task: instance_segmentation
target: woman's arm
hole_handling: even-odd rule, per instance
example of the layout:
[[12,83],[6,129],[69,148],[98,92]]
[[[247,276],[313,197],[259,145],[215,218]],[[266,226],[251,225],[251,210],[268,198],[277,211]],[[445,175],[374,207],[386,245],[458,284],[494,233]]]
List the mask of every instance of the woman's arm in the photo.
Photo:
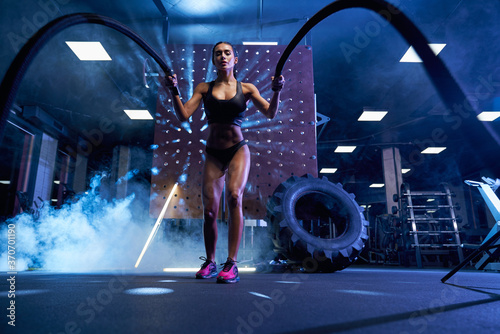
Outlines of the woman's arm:
[[171,93],[175,112],[177,119],[182,122],[186,121],[189,119],[199,106],[201,102],[203,96],[203,92],[206,91],[206,83],[202,83],[198,84],[193,93],[193,95],[187,102],[183,104],[178,93],[177,86],[177,78],[175,73],[173,76],[168,76],[165,81],[166,85],[169,89]]
[[252,84],[247,84],[250,91],[250,98],[257,109],[263,113],[267,118],[272,119],[276,116],[278,110],[279,104],[280,92],[283,87],[284,81],[283,75],[278,78],[272,78],[273,82],[272,84],[273,94],[270,103],[265,100],[260,94],[257,88]]

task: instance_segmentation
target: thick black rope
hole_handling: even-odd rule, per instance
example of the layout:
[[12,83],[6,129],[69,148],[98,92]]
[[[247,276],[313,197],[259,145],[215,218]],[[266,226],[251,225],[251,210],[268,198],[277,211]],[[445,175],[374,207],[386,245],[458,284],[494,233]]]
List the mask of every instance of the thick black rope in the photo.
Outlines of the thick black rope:
[[120,32],[133,40],[153,58],[167,75],[172,75],[172,72],[160,55],[141,37],[126,26],[114,19],[96,14],[86,13],[76,13],[60,17],[50,22],[43,27],[34,35],[33,35],[18,53],[8,69],[0,86],[0,108],[1,112],[0,123],[0,143],[3,137],[4,130],[10,110],[15,99],[20,84],[29,66],[34,58],[44,45],[57,33],[67,28],[75,25],[91,23],[104,25]]
[[275,77],[280,75],[287,60],[294,49],[311,29],[324,19],[335,13],[345,9],[354,8],[363,8],[372,10],[393,25],[399,32],[416,51],[422,60],[424,65],[436,88],[446,103],[450,105],[457,101],[461,103],[467,100],[464,94],[440,58],[435,56],[428,44],[427,40],[417,27],[413,24],[409,18],[393,5],[384,0],[337,0],[324,7],[308,20],[291,41],[283,53],[277,64],[275,71]]
[[[275,72],[275,78],[281,74],[285,63],[294,49],[307,33],[317,24],[330,15],[341,10],[351,8],[363,8],[373,10],[393,25],[415,50],[423,61],[424,66],[443,101],[450,111],[457,105],[473,110],[467,98],[446,67],[439,57],[436,57],[429,47],[426,39],[417,27],[400,11],[394,6],[384,0],[338,0],[326,6],[309,19],[290,42],[277,64]],[[159,65],[166,75],[172,75],[171,71],[161,57],[138,35],[116,20],[96,14],[79,13],[63,16],[52,21],[37,32],[22,48],[10,66],[0,86],[0,143],[2,139],[6,122],[20,83],[26,71],[32,60],[49,39],[58,32],[70,26],[87,23],[92,23],[104,25],[114,29],[131,38],[149,54]],[[476,135],[468,136],[472,144],[480,151],[486,151],[485,143],[496,142],[493,136],[481,126],[478,121],[473,120],[467,124],[468,132]],[[484,152],[483,157],[488,156],[488,152]]]
[[[276,77],[280,75],[287,60],[294,49],[311,29],[324,19],[335,13],[344,9],[355,8],[364,8],[374,11],[388,22],[393,25],[408,43],[412,45],[422,60],[424,67],[443,102],[448,109],[451,117],[460,118],[461,129],[460,133],[464,135],[482,159],[484,163],[490,166],[498,165],[495,160],[492,153],[499,145],[498,136],[478,121],[476,117],[477,113],[464,93],[440,58],[436,56],[430,48],[426,38],[407,16],[396,7],[384,0],[337,0],[324,7],[307,21],[290,42],[277,63],[274,76]],[[444,121],[443,127],[449,134],[456,131],[452,128],[453,122]],[[467,118],[460,114],[460,110],[468,110],[470,114]]]

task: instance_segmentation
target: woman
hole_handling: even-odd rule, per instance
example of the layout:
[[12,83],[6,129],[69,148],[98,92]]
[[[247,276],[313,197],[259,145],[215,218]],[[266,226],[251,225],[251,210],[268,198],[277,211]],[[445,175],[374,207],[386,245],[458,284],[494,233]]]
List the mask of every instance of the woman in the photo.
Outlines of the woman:
[[[253,102],[254,106],[270,119],[275,117],[278,109],[280,93],[284,83],[284,77],[272,78],[272,89],[274,93],[270,103],[263,99],[254,84],[238,82],[234,75],[234,67],[238,62],[238,58],[231,44],[227,42],[218,42],[212,50],[212,61],[217,70],[217,77],[215,81],[198,84],[189,100],[184,105],[178,95],[177,86],[177,78],[175,74],[167,77],[166,84],[173,96],[173,102],[176,115],[180,121],[187,121],[198,107],[203,100],[209,127],[209,133],[206,146],[206,156],[203,173],[202,190],[202,196],[204,211],[204,224],[203,229],[206,254],[206,258],[200,257],[204,262],[200,270],[196,274],[196,278],[211,278],[217,276],[217,283],[235,283],[239,281],[238,270],[236,265],[238,251],[244,225],[244,220],[242,206],[243,195],[250,168],[250,151],[243,138],[241,126],[249,99]],[[227,173],[227,201],[229,210],[228,257],[221,271],[217,274],[215,259],[217,236],[217,225],[216,221],[219,209],[220,198],[224,187],[224,177]]]

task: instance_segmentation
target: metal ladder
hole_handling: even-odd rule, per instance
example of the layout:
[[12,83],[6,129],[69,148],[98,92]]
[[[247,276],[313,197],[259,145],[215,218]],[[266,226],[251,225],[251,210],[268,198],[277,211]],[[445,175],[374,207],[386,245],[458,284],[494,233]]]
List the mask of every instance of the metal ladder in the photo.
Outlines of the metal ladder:
[[454,250],[458,253],[459,262],[463,261],[463,255],[455,210],[460,208],[458,205],[454,205],[452,201],[453,194],[446,183],[441,184],[442,190],[438,191],[411,191],[409,185],[405,183],[401,187],[401,191],[400,195],[402,208],[401,211],[402,221],[405,226],[406,234],[409,238],[408,242],[415,251],[416,259],[418,268],[422,268],[422,255],[447,255]]

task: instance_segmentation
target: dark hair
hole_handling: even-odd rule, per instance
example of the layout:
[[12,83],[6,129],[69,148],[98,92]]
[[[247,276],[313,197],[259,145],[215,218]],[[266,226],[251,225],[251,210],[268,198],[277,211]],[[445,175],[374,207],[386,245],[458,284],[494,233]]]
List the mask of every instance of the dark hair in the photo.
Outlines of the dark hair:
[[[225,44],[230,45],[233,50],[233,53],[235,57],[238,57],[238,53],[237,51],[231,43],[226,41],[220,41],[215,44],[212,49],[212,63],[214,60],[214,55],[215,49],[218,45],[223,44]],[[236,79],[238,71],[234,69],[233,74],[235,77]]]
[[234,46],[229,42],[225,41],[220,41],[215,44],[212,49],[212,59],[213,61],[215,49],[218,45],[223,44],[225,44],[230,45],[233,50],[234,56],[237,57],[238,57],[238,53]]

